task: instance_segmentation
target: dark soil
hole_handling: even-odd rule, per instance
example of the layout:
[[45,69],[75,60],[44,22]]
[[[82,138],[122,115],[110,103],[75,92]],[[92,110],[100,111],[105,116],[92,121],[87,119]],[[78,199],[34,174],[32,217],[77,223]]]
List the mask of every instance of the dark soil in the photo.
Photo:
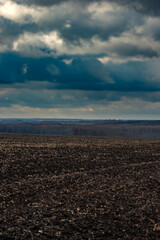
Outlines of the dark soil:
[[0,196],[0,240],[14,240],[33,239],[37,240],[46,239],[69,239],[73,240],[80,239],[105,239],[110,240],[117,239],[132,239],[141,240],[160,239],[160,139],[142,139],[86,137],[75,137],[31,135],[14,135],[0,134],[0,165],[1,169]]

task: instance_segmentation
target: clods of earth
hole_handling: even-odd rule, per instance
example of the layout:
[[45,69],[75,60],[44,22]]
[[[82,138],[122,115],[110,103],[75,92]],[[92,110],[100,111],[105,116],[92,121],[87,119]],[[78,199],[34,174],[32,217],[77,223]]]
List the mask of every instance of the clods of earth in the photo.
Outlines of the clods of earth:
[[56,239],[86,240],[96,239],[119,240],[117,239],[152,240],[156,240],[160,239],[160,139],[115,138],[101,137],[51,136],[39,135],[0,134],[0,165],[1,169],[0,178],[0,240],[22,240],[29,239],[33,240]]

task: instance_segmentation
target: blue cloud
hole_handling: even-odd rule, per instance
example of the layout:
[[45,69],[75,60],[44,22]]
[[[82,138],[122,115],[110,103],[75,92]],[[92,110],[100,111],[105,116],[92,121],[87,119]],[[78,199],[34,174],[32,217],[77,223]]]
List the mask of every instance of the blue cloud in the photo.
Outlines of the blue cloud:
[[[1,33],[0,40],[0,110],[5,107],[9,108],[13,106],[27,106],[37,108],[83,108],[94,105],[95,109],[102,108],[101,110],[97,110],[97,114],[110,104],[110,111],[113,103],[116,112],[116,104],[121,104],[121,110],[130,98],[128,110],[135,112],[132,100],[140,101],[142,106],[144,102],[152,103],[153,112],[157,107],[156,103],[160,101],[159,95],[160,89],[160,63],[159,59],[160,53],[159,35],[160,5],[159,0],[152,1],[146,0],[136,0],[88,1],[67,1],[17,0],[11,0],[9,6],[12,13],[0,11],[0,29]],[[22,9],[22,14],[16,14],[17,9]],[[13,3],[16,10],[12,9]],[[145,112],[149,111],[146,107]]]
[[[90,91],[93,90],[100,91],[104,90],[111,91],[160,91],[160,85],[158,80],[154,80],[154,76],[156,75],[157,62],[154,63],[150,62],[150,70],[148,67],[148,62],[133,62],[123,63],[119,64],[111,62],[105,65],[103,64],[95,58],[84,58],[76,57],[69,65],[64,62],[62,57],[54,59],[52,58],[40,58],[36,59],[32,58],[24,58],[18,55],[7,53],[9,54],[1,54],[0,59],[0,83],[5,84],[22,83],[26,81],[45,81],[53,83],[53,89],[65,89],[86,90]],[[159,73],[157,69],[157,77]],[[152,70],[154,67],[154,71]]]

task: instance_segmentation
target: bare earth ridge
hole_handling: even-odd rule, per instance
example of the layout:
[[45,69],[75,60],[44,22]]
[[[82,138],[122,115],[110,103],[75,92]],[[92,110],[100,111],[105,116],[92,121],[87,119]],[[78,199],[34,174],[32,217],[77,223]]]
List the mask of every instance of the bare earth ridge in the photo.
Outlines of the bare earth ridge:
[[0,180],[0,240],[14,240],[33,239],[37,240],[46,239],[105,239],[109,240],[118,239],[144,239],[148,240],[153,239],[160,239],[160,139],[92,137],[30,135],[0,134],[0,165],[1,169]]

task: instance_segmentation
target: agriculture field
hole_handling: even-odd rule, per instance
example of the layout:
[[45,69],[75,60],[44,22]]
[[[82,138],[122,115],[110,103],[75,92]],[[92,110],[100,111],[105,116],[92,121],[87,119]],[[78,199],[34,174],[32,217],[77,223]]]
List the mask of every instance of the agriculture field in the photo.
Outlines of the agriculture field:
[[69,239],[73,240],[80,239],[105,239],[109,240],[128,239],[142,239],[146,240],[155,239],[160,239],[160,139],[113,138],[105,137],[87,137],[32,135],[0,134],[0,165],[1,169],[0,180],[0,240],[14,240],[33,239],[37,240],[46,239]]

